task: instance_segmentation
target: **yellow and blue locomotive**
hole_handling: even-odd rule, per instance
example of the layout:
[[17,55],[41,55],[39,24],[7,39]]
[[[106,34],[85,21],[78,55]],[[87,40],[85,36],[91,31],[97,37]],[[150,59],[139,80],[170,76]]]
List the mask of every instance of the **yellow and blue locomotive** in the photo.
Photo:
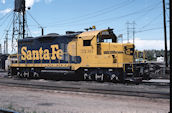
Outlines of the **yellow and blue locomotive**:
[[15,75],[21,77],[36,77],[40,75],[43,71],[47,71],[51,72],[56,71],[63,71],[76,72],[77,78],[81,78],[85,80],[110,81],[120,81],[141,79],[145,76],[143,71],[145,70],[137,67],[134,61],[134,44],[130,43],[117,43],[117,36],[113,33],[113,29],[108,29],[104,30],[98,30],[82,32],[67,32],[66,35],[50,34],[38,37],[34,37],[22,39],[18,40],[18,45],[17,62],[10,64],[10,73],[13,77]]

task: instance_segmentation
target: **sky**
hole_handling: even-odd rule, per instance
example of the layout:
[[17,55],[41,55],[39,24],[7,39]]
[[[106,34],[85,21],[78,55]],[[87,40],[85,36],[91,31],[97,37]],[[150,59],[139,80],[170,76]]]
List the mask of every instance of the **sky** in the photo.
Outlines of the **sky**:
[[[135,33],[135,41],[136,49],[140,50],[149,49],[155,49],[159,50],[164,49],[163,18],[163,13],[162,0],[26,0],[26,6],[32,8],[27,11],[26,15],[28,27],[27,31],[29,31],[29,36],[33,36],[33,37],[41,35],[41,31],[40,27],[44,27],[45,34],[52,33],[65,34],[66,31],[84,31],[84,29],[89,27],[96,26],[97,30],[107,29],[109,27],[114,29],[114,33],[118,36],[123,33],[123,42],[127,42],[127,23],[134,23]],[[0,42],[3,47],[3,41],[5,37],[6,30],[9,30],[9,46],[10,46],[12,34],[12,21],[14,4],[14,0],[0,0]],[[132,44],[133,41],[133,24],[129,24],[129,39]],[[166,0],[166,8],[167,16],[166,14],[167,22],[167,30],[169,30],[169,15],[168,4],[168,0]],[[168,32],[168,48],[169,46],[169,31]],[[120,43],[122,39],[119,39]]]

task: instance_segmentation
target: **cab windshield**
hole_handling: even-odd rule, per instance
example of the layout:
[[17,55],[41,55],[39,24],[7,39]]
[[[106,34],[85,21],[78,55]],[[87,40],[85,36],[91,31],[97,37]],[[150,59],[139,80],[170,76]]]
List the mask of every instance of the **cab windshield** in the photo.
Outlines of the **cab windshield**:
[[113,33],[113,29],[110,29],[103,31],[98,34],[97,39],[97,43],[102,43],[100,42],[109,43],[113,43],[117,42],[117,38],[115,34]]

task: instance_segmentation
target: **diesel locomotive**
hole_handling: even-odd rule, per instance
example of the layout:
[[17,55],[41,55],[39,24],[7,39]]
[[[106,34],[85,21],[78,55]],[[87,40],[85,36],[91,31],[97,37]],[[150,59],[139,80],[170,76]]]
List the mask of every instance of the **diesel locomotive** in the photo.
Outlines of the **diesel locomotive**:
[[113,29],[108,28],[104,30],[97,30],[81,32],[68,32],[64,35],[55,34],[55,33],[50,34],[37,37],[26,37],[28,38],[18,40],[18,51],[16,55],[16,61],[11,63],[9,70],[9,74],[12,76],[23,77],[38,77],[44,72],[57,72],[56,76],[58,76],[58,73],[64,71],[64,73],[69,72],[74,72],[74,76],[79,79],[89,80],[104,81],[116,81],[123,82],[127,80],[131,80],[133,81],[142,79],[149,76],[146,71],[146,66],[139,66],[142,64],[136,64],[134,61],[134,43],[117,43],[117,36],[113,33]]

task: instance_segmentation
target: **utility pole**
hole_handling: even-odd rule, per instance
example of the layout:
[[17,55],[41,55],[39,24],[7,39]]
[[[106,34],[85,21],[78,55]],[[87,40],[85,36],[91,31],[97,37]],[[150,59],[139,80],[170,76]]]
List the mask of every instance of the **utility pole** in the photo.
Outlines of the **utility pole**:
[[6,52],[5,50],[6,46],[6,41],[4,39],[4,55]]
[[45,27],[40,26],[41,30],[41,34],[43,37],[44,33],[44,29]]
[[23,13],[23,40],[25,37],[25,8],[26,8],[25,4],[25,0],[23,2],[24,7],[23,5],[23,11],[22,9]]
[[127,23],[127,40],[129,44],[129,24],[131,23],[127,22],[126,25]]
[[133,45],[135,42],[135,21],[133,21]]
[[[169,40],[170,38],[170,95],[172,95],[172,85],[171,87],[172,83],[172,75],[171,77],[172,73],[171,71],[172,69],[172,65],[171,61],[172,57],[172,49],[171,51],[172,45],[171,33],[172,34],[170,31],[169,34],[170,32],[169,36],[170,36]],[[171,0],[169,0],[169,17],[170,25],[169,23],[170,28],[169,26],[169,31],[172,29],[170,29],[171,27],[171,17],[172,19],[171,15],[172,17],[171,12],[172,9]],[[172,96],[170,96],[170,107],[171,109],[172,107]],[[168,113],[172,113],[172,111],[170,108],[170,112]]]
[[16,47],[17,49],[17,40],[20,39],[24,39],[26,35],[26,31],[25,29],[27,26],[26,22],[27,22],[25,18],[26,18],[25,16],[26,12],[26,8],[25,3],[26,0],[14,0],[14,4],[13,19],[13,25],[12,40],[12,52],[16,52],[15,53],[17,52]]
[[165,59],[165,63],[166,69],[168,67],[168,63],[167,52],[167,40],[166,27],[166,13],[165,9],[166,11],[165,6],[165,0],[163,0],[163,15],[164,29],[164,33],[165,47],[165,55],[164,53]]
[[44,29],[45,28],[41,27],[42,35],[43,37],[44,33]]
[[[130,30],[131,28],[133,32],[133,43],[135,43],[135,24],[136,24],[134,20],[132,23],[127,22],[126,25],[127,23],[127,39],[129,43]],[[129,26],[132,25],[132,27]]]
[[5,38],[6,42],[5,40],[6,45],[5,43],[6,48],[5,49],[5,53],[8,54],[8,30],[5,32],[7,32]]
[[0,43],[0,54],[2,54],[2,48]]

